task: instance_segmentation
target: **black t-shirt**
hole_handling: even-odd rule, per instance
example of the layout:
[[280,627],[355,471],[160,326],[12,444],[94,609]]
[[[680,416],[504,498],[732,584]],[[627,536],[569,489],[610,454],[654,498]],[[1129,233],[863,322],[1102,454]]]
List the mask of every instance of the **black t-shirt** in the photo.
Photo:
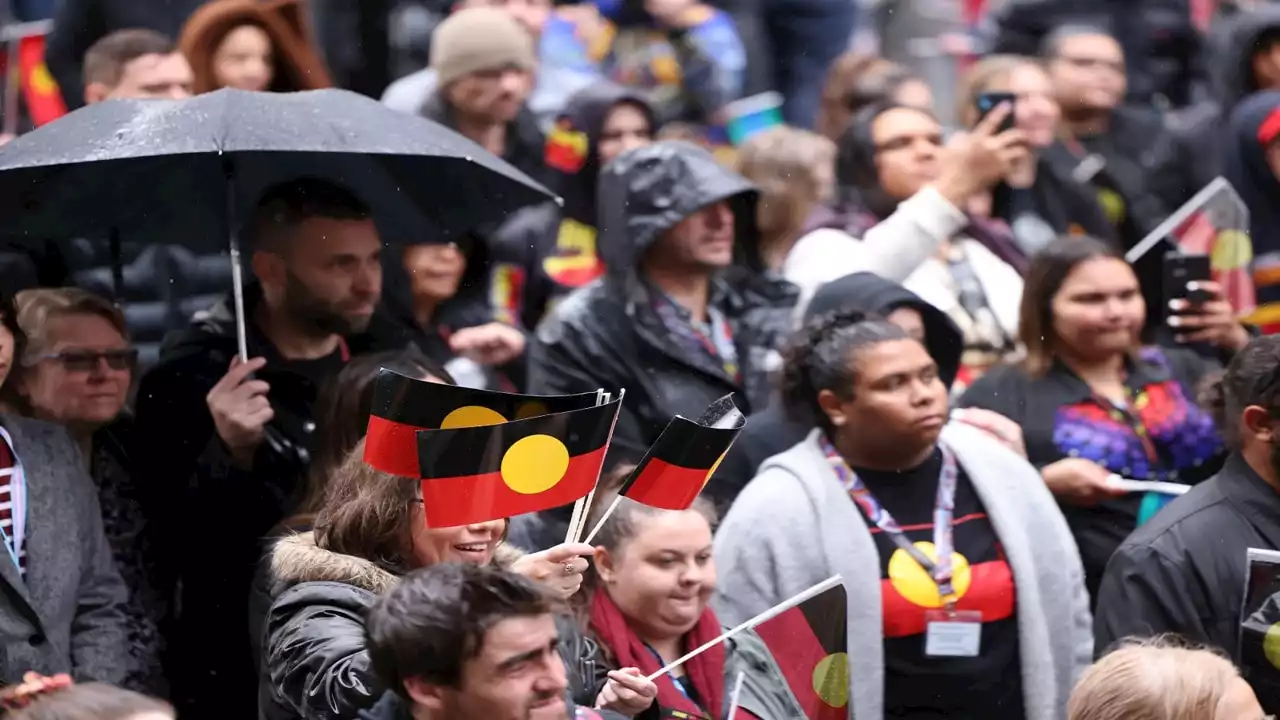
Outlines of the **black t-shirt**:
[[[958,611],[980,611],[983,624],[979,657],[971,658],[935,658],[925,656],[926,613],[941,607],[937,587],[924,571],[884,533],[867,521],[880,553],[885,664],[885,718],[931,718],[1019,720],[1025,716],[1020,670],[1015,585],[999,541],[965,472],[959,469],[953,520],[954,552],[959,554],[953,569]],[[936,451],[920,467],[899,473],[853,468],[878,502],[893,516],[913,544],[934,542],[933,514],[942,462],[942,451]]]

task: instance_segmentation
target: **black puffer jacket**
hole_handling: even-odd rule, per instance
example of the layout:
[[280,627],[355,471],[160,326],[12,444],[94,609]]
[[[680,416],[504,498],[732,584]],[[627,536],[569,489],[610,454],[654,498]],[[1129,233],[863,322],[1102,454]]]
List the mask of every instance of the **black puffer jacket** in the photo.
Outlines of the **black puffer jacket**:
[[78,239],[54,242],[19,240],[0,241],[0,290],[12,294],[24,289],[39,287],[77,286],[107,298],[118,299],[132,340],[139,350],[141,367],[150,367],[158,360],[161,344],[167,333],[184,328],[195,313],[213,305],[218,296],[231,290],[231,264],[226,254],[197,254],[183,247],[152,243],[122,242],[120,262],[124,282],[123,293],[117,294],[110,246],[107,240]]
[[[398,576],[367,560],[318,548],[310,532],[281,540],[272,553],[275,599],[264,626],[259,720],[350,720],[374,705],[386,690],[373,675],[365,645],[364,616],[377,599],[398,582]],[[591,706],[607,679],[607,667],[599,655],[599,647],[579,630],[573,618],[559,618],[560,652],[569,672],[570,690],[574,702]],[[493,562],[508,566],[523,554],[502,544]]]
[[[731,392],[744,414],[765,407],[771,390],[770,371],[779,363],[778,348],[791,327],[791,315],[798,293],[793,285],[764,275],[759,261],[755,217],[756,190],[747,180],[723,168],[708,152],[684,142],[662,142],[622,154],[600,173],[599,246],[608,271],[604,277],[570,295],[542,322],[530,351],[529,391],[535,394],[568,394],[603,388],[610,392],[627,391],[611,443],[610,463],[638,462],[674,414],[697,418],[709,404]],[[730,326],[742,380],[736,380],[711,358],[689,352],[672,337],[655,311],[638,270],[643,252],[665,232],[699,209],[726,199],[734,205],[740,263],[723,271],[716,282],[723,293],[721,308]]]

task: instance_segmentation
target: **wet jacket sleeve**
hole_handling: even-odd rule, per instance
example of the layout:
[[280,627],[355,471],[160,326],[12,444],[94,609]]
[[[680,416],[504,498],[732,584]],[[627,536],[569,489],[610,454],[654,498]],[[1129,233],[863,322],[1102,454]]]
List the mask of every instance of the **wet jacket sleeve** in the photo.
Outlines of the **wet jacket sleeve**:
[[336,720],[354,718],[360,710],[371,708],[383,691],[373,675],[366,647],[363,617],[368,605],[358,589],[340,583],[312,582],[296,586],[282,593],[269,612],[264,631],[263,666],[273,701],[310,720]]
[[[602,388],[615,393],[627,384],[626,378],[631,376],[625,369],[616,367],[597,346],[600,341],[574,329],[569,324],[553,319],[541,328],[529,350],[529,393],[537,395],[557,395],[587,392]],[[634,406],[624,399],[610,445],[608,466],[639,462],[650,447]],[[578,299],[571,296],[565,303],[570,303]],[[563,303],[559,309],[566,309]]]
[[1199,608],[1207,606],[1196,583],[1188,582],[1182,569],[1155,548],[1148,546],[1126,546],[1121,547],[1109,561],[1099,589],[1094,629],[1095,637],[1095,653],[1100,657],[1114,643],[1128,637],[1149,637],[1165,633],[1176,633],[1196,642],[1202,642],[1211,637],[1201,621],[1203,614]]

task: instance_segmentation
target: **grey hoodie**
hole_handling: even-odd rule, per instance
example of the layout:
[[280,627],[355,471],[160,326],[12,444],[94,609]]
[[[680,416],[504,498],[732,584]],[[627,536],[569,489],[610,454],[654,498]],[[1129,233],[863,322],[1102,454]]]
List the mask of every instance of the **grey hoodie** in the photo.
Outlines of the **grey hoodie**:
[[[884,715],[884,665],[880,561],[875,542],[858,510],[837,481],[817,441],[817,429],[806,440],[765,462],[760,472],[738,497],[716,535],[714,550],[719,580],[716,609],[721,621],[730,625],[743,621],[837,573],[842,575],[848,599],[848,646],[851,710],[855,718],[877,720]],[[1092,623],[1079,555],[1065,520],[1036,470],[1027,462],[976,429],[953,423],[944,428],[942,440],[953,450],[981,500],[1001,544],[1014,577],[1026,720],[1059,720],[1066,716],[1066,703],[1079,673],[1093,661]]]

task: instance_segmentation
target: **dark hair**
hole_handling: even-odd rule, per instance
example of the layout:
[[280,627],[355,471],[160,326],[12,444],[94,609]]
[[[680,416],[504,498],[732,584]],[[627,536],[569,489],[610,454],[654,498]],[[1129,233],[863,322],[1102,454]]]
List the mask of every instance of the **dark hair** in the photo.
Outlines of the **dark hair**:
[[861,74],[849,89],[845,99],[845,107],[852,113],[856,113],[864,108],[877,103],[894,103],[894,97],[902,86],[912,82],[924,82],[918,75],[905,66],[894,63],[870,68]]
[[138,714],[146,712],[174,714],[173,707],[162,701],[103,683],[87,683],[74,685],[40,697],[22,710],[5,714],[6,718],[17,720],[127,720]]
[[248,238],[251,248],[280,254],[284,249],[284,243],[299,224],[309,219],[319,217],[341,220],[366,220],[372,216],[371,207],[353,192],[333,182],[319,178],[308,177],[277,184],[267,189],[260,198],[248,223]]
[[874,103],[857,112],[841,134],[837,142],[835,174],[842,203],[863,208],[880,219],[888,217],[897,207],[899,200],[892,198],[885,192],[881,183],[876,160],[878,151],[873,132],[875,121],[880,115],[893,110],[909,110],[937,120],[932,113],[924,109],[887,101]]
[[1056,239],[1032,257],[1025,279],[1020,309],[1019,339],[1027,351],[1022,364],[1028,373],[1034,376],[1043,375],[1051,367],[1054,356],[1053,301],[1068,276],[1080,265],[1087,261],[1100,258],[1116,259],[1124,262],[1123,256],[1111,245],[1094,238],[1073,236]]
[[0,387],[0,397],[16,397],[13,384],[8,381],[12,378],[12,369],[18,368],[23,362],[27,350],[28,340],[26,334],[18,323],[17,312],[13,296],[5,293],[0,293],[0,324],[12,335],[14,345],[11,366],[11,374]]
[[405,680],[414,678],[438,685],[457,688],[461,679],[463,663],[481,653],[487,631],[504,620],[550,614],[555,606],[553,599],[539,586],[524,577],[494,568],[461,563],[444,563],[413,572],[404,578],[372,607],[365,619],[366,644],[375,675],[384,685],[406,699]]
[[1226,370],[1217,380],[1205,387],[1199,402],[1210,411],[1226,443],[1234,450],[1239,450],[1241,443],[1239,428],[1241,414],[1249,405],[1265,408],[1272,418],[1280,419],[1280,335],[1257,337],[1233,357]]
[[350,452],[366,434],[370,415],[376,378],[383,367],[414,379],[429,374],[451,385],[457,384],[444,367],[415,348],[356,356],[320,388],[314,407],[317,429],[316,450],[308,472],[304,494],[298,508],[299,514],[314,514],[321,508],[328,479],[342,464]]
[[1044,36],[1040,44],[1039,53],[1041,57],[1050,60],[1058,57],[1065,42],[1074,38],[1101,36],[1115,39],[1115,34],[1100,26],[1081,23],[1065,23],[1054,28]]
[[410,507],[418,499],[418,484],[412,479],[389,474],[367,465],[363,459],[365,443],[363,437],[328,478],[324,498],[314,520],[314,536],[317,547],[337,553],[365,559],[394,574],[402,574],[412,568],[404,561],[410,549],[414,516]]
[[111,87],[116,86],[122,78],[125,65],[145,55],[170,55],[178,51],[174,42],[166,36],[150,29],[130,28],[109,33],[90,46],[83,56],[83,82],[86,86],[91,83],[98,83]]
[[813,318],[791,337],[783,351],[784,366],[780,386],[783,401],[788,415],[798,421],[814,424],[828,432],[832,430],[828,417],[818,404],[818,394],[825,389],[845,399],[852,399],[852,390],[856,379],[851,368],[851,357],[855,351],[884,342],[911,339],[905,330],[876,316],[854,309],[842,309]]

